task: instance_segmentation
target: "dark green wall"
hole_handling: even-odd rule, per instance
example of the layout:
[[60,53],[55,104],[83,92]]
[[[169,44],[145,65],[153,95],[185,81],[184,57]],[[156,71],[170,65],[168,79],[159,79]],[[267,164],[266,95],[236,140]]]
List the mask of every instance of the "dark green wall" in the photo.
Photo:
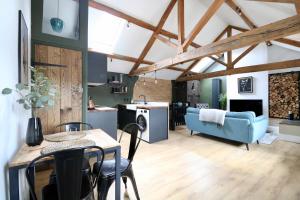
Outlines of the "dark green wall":
[[[115,107],[119,104],[127,104],[131,102],[133,95],[133,89],[138,77],[131,77],[127,75],[123,74],[123,83],[128,87],[128,91],[127,94],[114,94],[111,92],[112,88],[107,85],[97,86],[99,87],[93,87],[88,89],[88,96],[91,96],[94,101],[96,105],[103,106]],[[109,72],[108,75],[108,79],[111,79],[112,76],[119,75],[119,73],[115,73]]]
[[[214,78],[210,78],[208,79],[204,79],[200,81],[200,102],[203,103],[208,103],[211,108],[212,104],[212,79]],[[216,64],[212,66],[207,70],[204,72],[212,72],[226,69],[224,67],[224,66]],[[226,83],[227,81],[225,76],[221,77],[216,77],[217,79],[221,79],[222,87],[222,93],[226,93]]]
[[33,61],[34,59],[35,51],[34,44],[40,44],[70,49],[77,50],[82,52],[82,58],[83,64],[82,62],[83,70],[82,78],[83,90],[83,105],[82,107],[83,121],[85,121],[87,108],[87,70],[88,62],[87,58],[88,46],[88,0],[80,0],[79,10],[80,36],[79,40],[70,39],[51,35],[43,33],[42,32],[43,7],[43,0],[31,0],[31,37],[32,51],[31,53]]

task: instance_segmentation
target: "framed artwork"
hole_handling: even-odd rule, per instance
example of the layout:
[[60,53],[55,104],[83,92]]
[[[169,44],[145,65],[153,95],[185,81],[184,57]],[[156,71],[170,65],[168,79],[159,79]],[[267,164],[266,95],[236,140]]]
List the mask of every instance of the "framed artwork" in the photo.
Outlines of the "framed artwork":
[[28,76],[29,67],[28,56],[28,29],[23,15],[21,10],[19,10],[19,22],[18,26],[19,30],[18,35],[18,59],[19,75],[18,73],[19,79],[19,83],[27,84],[29,83]]
[[250,77],[246,77],[238,78],[238,93],[253,93],[253,78],[251,75]]

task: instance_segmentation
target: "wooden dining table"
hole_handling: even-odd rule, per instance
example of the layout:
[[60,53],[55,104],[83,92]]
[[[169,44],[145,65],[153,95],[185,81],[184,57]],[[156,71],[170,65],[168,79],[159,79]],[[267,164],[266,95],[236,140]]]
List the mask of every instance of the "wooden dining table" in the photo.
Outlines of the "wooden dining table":
[[[54,143],[44,140],[41,144],[37,146],[31,147],[24,143],[9,163],[9,180],[10,200],[20,200],[19,181],[19,171],[26,168],[29,163],[35,158],[41,155],[41,150],[46,147]],[[102,147],[105,153],[105,154],[110,153],[115,153],[115,174],[116,178],[115,185],[115,199],[120,200],[120,195],[121,191],[120,184],[120,176],[121,174],[120,169],[121,151],[121,147],[119,143],[107,134],[107,133],[100,129],[94,129],[92,130],[85,130],[86,135],[82,139],[86,139],[94,141],[96,146]],[[54,160],[49,158],[41,161],[41,162],[46,163],[53,163]],[[85,152],[91,156],[97,156],[96,150],[93,152]]]

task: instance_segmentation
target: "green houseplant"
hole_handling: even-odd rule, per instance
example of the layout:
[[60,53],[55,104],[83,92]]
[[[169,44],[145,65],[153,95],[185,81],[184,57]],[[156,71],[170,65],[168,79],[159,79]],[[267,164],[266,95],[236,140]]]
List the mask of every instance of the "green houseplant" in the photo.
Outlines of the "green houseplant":
[[227,95],[225,94],[220,94],[219,96],[219,100],[220,106],[222,110],[226,110],[227,108]]
[[21,104],[25,110],[32,110],[32,116],[29,120],[27,130],[26,138],[26,142],[29,146],[33,146],[38,145],[43,141],[42,127],[40,118],[37,115],[37,110],[41,108],[54,106],[55,102],[55,98],[57,95],[57,90],[56,86],[43,72],[43,70],[30,67],[31,73],[31,83],[28,85],[21,83],[16,84],[14,89],[9,88],[5,88],[1,91],[3,95],[10,95],[13,91],[17,93],[20,97],[17,101],[17,103]]

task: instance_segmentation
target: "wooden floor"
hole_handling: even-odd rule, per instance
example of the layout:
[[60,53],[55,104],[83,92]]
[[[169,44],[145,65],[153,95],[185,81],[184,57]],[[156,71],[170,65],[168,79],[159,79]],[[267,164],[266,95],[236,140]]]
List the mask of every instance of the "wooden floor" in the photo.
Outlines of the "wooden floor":
[[[153,144],[142,143],[134,161],[133,166],[141,199],[146,200],[195,200],[202,199],[206,200],[215,199],[250,199],[257,200],[280,199],[287,200],[300,199],[300,144],[291,143],[282,141],[275,141],[272,145],[256,144],[250,145],[250,151],[247,151],[245,145],[228,142],[214,138],[197,135],[190,136],[184,126],[173,132],[170,132],[169,139],[165,141]],[[38,187],[45,181],[46,172],[38,174]],[[128,137],[125,137],[122,143],[122,153],[125,155]],[[129,181],[129,199],[135,199],[134,193]],[[114,186],[109,191],[109,199],[114,199]],[[122,185],[122,198],[128,199],[125,194],[123,184]]]

